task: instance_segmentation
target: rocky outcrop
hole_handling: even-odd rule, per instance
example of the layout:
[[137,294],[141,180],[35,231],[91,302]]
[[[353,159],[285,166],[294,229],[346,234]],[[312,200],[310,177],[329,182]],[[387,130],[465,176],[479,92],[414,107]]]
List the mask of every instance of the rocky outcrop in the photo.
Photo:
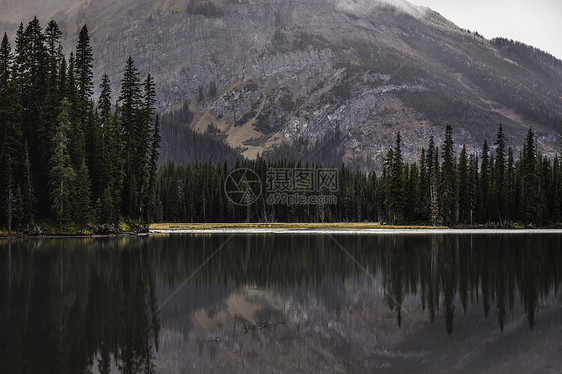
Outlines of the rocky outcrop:
[[[315,142],[337,127],[345,134],[342,146],[347,157],[369,156],[379,160],[393,142],[396,131],[402,131],[405,158],[412,159],[427,142],[429,135],[442,136],[445,121],[455,126],[455,142],[459,147],[463,142],[475,150],[486,137],[493,138],[498,122],[503,124],[514,144],[519,144],[528,126],[535,125],[544,151],[549,152],[558,144],[556,127],[542,121],[540,116],[521,116],[521,102],[518,108],[511,108],[512,98],[498,103],[498,96],[483,84],[494,78],[522,91],[518,94],[544,102],[551,118],[562,117],[562,105],[555,85],[546,88],[528,83],[534,79],[534,73],[501,56],[488,41],[458,28],[434,12],[402,2],[398,8],[370,1],[332,0],[218,0],[199,2],[185,0],[165,1],[157,0],[127,1],[101,0],[97,3],[67,0],[63,3],[71,10],[60,13],[53,2],[41,14],[52,14],[66,25],[67,35],[71,38],[76,25],[85,20],[89,22],[94,50],[96,77],[106,73],[111,77],[113,92],[118,92],[125,59],[130,54],[143,74],[150,72],[156,79],[158,106],[163,111],[172,110],[179,103],[190,101],[197,112],[194,128],[204,130],[211,119],[229,144],[236,148],[244,144],[245,154],[250,157],[282,141],[290,143],[302,136]],[[562,74],[562,65],[553,60],[540,78],[547,81],[549,74]],[[217,93],[211,97],[209,93],[210,82],[216,83]],[[200,86],[204,93],[203,101],[198,100]],[[265,141],[245,141],[259,138]],[[530,114],[533,101],[529,99]]]

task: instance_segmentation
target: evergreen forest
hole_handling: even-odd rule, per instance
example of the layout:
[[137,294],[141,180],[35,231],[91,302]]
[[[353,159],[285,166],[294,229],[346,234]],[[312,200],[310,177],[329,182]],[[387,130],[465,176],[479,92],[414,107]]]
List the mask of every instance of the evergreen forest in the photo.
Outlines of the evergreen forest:
[[87,25],[81,29],[76,47],[68,56],[64,53],[61,43],[62,32],[55,21],[51,21],[44,30],[36,17],[26,25],[20,24],[13,49],[6,34],[0,46],[0,166],[1,170],[0,195],[4,213],[0,218],[0,226],[10,231],[40,231],[40,225],[45,224],[82,231],[94,222],[118,224],[122,219],[134,222],[148,222],[154,202],[158,152],[160,144],[159,122],[155,112],[155,82],[149,73],[143,81],[131,57],[126,61],[120,93],[115,102],[107,74],[101,78],[101,95],[96,105],[93,99],[93,65],[94,61]]
[[[397,132],[395,144],[388,149],[380,173],[362,171],[356,166],[357,160],[347,165],[337,164],[342,155],[332,152],[341,135],[337,129],[315,148],[296,140],[295,148],[284,146],[251,160],[244,159],[217,138],[217,131],[212,127],[203,135],[183,126],[193,118],[186,102],[180,110],[163,116],[165,141],[161,144],[160,120],[155,108],[156,96],[155,83],[150,73],[142,80],[132,58],[125,61],[119,96],[113,94],[108,75],[101,76],[100,97],[94,102],[93,56],[87,25],[81,29],[75,49],[66,56],[61,45],[62,32],[53,20],[44,29],[35,17],[27,26],[20,24],[13,49],[6,34],[0,44],[0,201],[3,205],[0,226],[10,232],[40,232],[42,226],[49,225],[76,232],[96,227],[99,232],[110,226],[118,231],[124,221],[137,225],[153,222],[378,222],[390,224],[424,224],[454,226],[488,225],[505,227],[514,225],[551,226],[561,223],[562,177],[560,156],[549,157],[538,152],[538,142],[531,128],[520,151],[516,155],[501,125],[492,144],[485,141],[480,152],[470,154],[465,146],[456,155],[452,127],[447,124],[443,144],[436,144],[433,136],[421,151],[418,162],[408,163],[403,160],[401,134]],[[338,170],[337,204],[269,204],[267,188],[252,205],[235,205],[224,192],[225,182],[232,171],[241,168],[252,169],[264,184],[271,168],[316,169],[335,166]],[[158,168],[159,153],[167,163]],[[182,164],[170,162],[177,153]]]
[[[464,227],[482,225],[493,227],[508,227],[518,225],[549,226],[561,223],[562,178],[560,156],[548,157],[537,152],[537,139],[530,128],[521,152],[516,155],[501,126],[497,130],[497,137],[491,145],[484,141],[481,152],[469,153],[464,145],[457,156],[454,150],[452,126],[446,125],[443,144],[436,144],[434,138],[430,137],[426,148],[422,148],[418,162],[408,163],[403,160],[401,149],[402,139],[398,131],[394,146],[389,148],[380,174],[353,169],[345,165],[337,165],[339,182],[335,204],[268,204],[269,194],[266,187],[268,170],[281,168],[298,169],[316,169],[327,165],[299,160],[259,157],[255,160],[238,160],[234,165],[199,162],[185,165],[167,164],[158,170],[155,212],[156,220],[166,222],[356,222],[371,221],[389,224],[425,224]],[[223,188],[230,173],[239,168],[251,169],[257,174],[264,185],[257,201],[249,206],[233,204],[226,196]]]

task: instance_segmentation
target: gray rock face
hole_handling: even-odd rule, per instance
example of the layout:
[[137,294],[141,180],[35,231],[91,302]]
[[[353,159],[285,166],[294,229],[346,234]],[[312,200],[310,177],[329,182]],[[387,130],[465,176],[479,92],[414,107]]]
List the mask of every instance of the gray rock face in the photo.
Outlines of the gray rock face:
[[[440,141],[444,126],[438,103],[452,97],[453,103],[466,102],[470,107],[466,115],[454,112],[455,142],[460,147],[464,142],[474,149],[495,133],[497,123],[503,121],[515,145],[519,144],[527,127],[536,124],[544,150],[551,152],[556,141],[556,129],[523,117],[507,105],[493,101],[494,96],[471,77],[459,72],[446,58],[460,56],[493,71],[518,85],[523,85],[515,62],[506,60],[485,40],[458,28],[435,13],[406,3],[395,3],[399,8],[365,0],[215,0],[208,2],[181,0],[162,0],[81,2],[77,0],[61,1],[69,10],[61,17],[53,0],[42,14],[59,14],[55,19],[63,17],[68,37],[73,35],[72,22],[89,21],[95,58],[96,78],[106,73],[111,77],[114,93],[118,92],[126,58],[131,54],[143,77],[149,71],[156,79],[158,106],[163,111],[171,110],[179,103],[190,100],[197,113],[193,126],[201,131],[211,122],[225,135],[228,143],[236,148],[251,138],[265,138],[264,144],[245,145],[245,155],[251,157],[281,142],[292,142],[300,136],[316,141],[335,128],[339,128],[345,136],[342,145],[347,157],[366,156],[379,160],[392,144],[396,131],[402,131],[405,158],[414,159],[431,134]],[[549,88],[537,93],[554,103],[553,114],[562,116],[562,105],[556,101],[562,94]],[[208,97],[210,81],[217,84],[217,96]],[[435,100],[424,101],[418,98],[439,92]],[[197,99],[200,85],[206,96],[200,103]],[[562,75],[562,63],[551,68]]]

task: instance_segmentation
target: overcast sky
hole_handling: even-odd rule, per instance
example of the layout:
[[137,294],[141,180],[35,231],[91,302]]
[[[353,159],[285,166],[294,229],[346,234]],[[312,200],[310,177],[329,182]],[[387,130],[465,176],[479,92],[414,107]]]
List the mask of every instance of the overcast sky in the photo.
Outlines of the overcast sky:
[[520,41],[534,46],[550,53],[562,60],[562,0],[409,0],[409,2],[418,5],[426,6],[436,11],[459,26],[473,31],[477,31],[488,39],[500,36]]

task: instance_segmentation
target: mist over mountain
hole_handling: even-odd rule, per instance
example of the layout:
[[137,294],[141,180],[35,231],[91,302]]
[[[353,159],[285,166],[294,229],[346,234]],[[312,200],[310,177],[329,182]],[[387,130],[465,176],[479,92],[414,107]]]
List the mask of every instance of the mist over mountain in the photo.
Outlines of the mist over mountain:
[[339,144],[328,143],[347,160],[358,159],[379,163],[399,130],[403,134],[405,159],[414,159],[432,134],[441,143],[446,123],[453,125],[456,147],[466,142],[470,149],[479,149],[485,137],[492,142],[498,125],[502,124],[511,144],[520,145],[528,126],[536,131],[541,151],[549,153],[559,151],[562,116],[562,61],[540,50],[505,39],[486,40],[477,33],[459,28],[430,9],[414,6],[405,1],[329,0],[215,0],[211,1],[159,0],[122,1],[118,0],[82,1],[75,0],[23,1],[1,0],[1,27],[12,35],[20,20],[27,23],[36,13],[44,23],[53,17],[61,26],[68,46],[75,45],[77,32],[85,22],[89,26],[94,51],[96,76],[110,75],[114,92],[118,90],[126,56],[131,55],[142,73],[151,72],[157,83],[158,106],[162,111],[173,112],[187,104],[191,113],[189,126],[204,134],[210,126],[220,139],[249,158],[304,139],[312,146],[336,131],[341,134]]

